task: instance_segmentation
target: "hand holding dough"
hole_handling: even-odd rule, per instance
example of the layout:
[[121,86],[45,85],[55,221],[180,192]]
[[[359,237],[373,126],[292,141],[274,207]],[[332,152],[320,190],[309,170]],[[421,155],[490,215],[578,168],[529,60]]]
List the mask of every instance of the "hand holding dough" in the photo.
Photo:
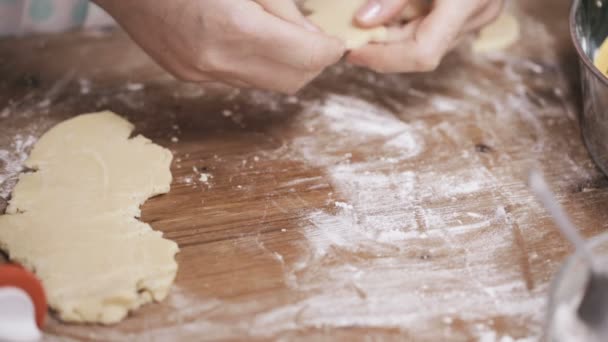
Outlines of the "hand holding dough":
[[[347,49],[355,49],[365,45],[371,42],[382,42],[388,40],[388,29],[384,26],[378,26],[371,28],[362,28],[355,24],[355,16],[357,12],[368,0],[304,0],[303,7],[313,13],[307,18],[322,29],[325,33],[338,38],[345,42]],[[429,2],[426,0],[411,0],[404,8],[402,13],[399,19],[406,20],[411,20],[427,13],[429,9]]]
[[162,233],[152,230],[150,226],[136,219],[140,214],[139,206],[152,196],[168,192],[172,177],[170,171],[171,153],[141,136],[129,138],[134,128],[129,122],[110,112],[80,115],[55,126],[38,141],[25,165],[36,171],[22,174],[12,196],[6,215],[0,216],[0,248],[8,253],[11,259],[33,271],[42,282],[48,297],[49,306],[58,313],[59,318],[66,321],[110,324],[120,321],[131,311],[148,302],[161,300],[166,297],[178,269],[174,257],[179,249],[174,242],[162,238]]
[[[391,39],[383,44],[369,44],[353,51],[348,55],[347,59],[350,63],[384,73],[426,72],[435,70],[441,63],[446,54],[456,47],[462,39],[475,32],[492,22],[502,12],[504,0],[478,0],[464,1],[439,0],[433,1],[429,14],[409,23],[391,26]],[[407,4],[408,0],[374,0],[394,6]],[[390,16],[390,11],[384,11]],[[388,20],[382,16],[383,21]]]
[[367,29],[356,26],[354,22],[354,17],[357,10],[366,3],[366,0],[308,0],[304,3],[304,7],[313,13],[307,18],[322,29],[327,34],[338,38],[345,42],[347,49],[354,49],[362,46],[372,41],[383,41],[387,39],[388,33],[386,27],[382,26]]

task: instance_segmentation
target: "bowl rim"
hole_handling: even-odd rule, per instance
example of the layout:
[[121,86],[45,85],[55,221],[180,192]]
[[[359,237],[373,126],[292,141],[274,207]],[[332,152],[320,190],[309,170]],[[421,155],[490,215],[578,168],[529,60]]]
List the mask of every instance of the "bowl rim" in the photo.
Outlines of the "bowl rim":
[[594,63],[587,55],[583,50],[581,46],[580,42],[576,34],[576,26],[577,22],[576,17],[577,10],[582,0],[574,0],[571,7],[569,20],[570,22],[570,35],[580,60],[585,64],[586,68],[590,70],[604,85],[608,87],[608,77],[604,74],[596,67]]

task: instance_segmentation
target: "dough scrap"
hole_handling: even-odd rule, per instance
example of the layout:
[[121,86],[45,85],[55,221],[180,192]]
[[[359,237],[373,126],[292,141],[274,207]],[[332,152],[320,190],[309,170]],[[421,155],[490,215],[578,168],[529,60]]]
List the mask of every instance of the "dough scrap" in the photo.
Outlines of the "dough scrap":
[[511,14],[507,12],[503,12],[495,22],[482,29],[479,35],[473,44],[473,51],[476,53],[487,53],[502,50],[508,47],[517,41],[520,36],[520,29],[518,20]]
[[11,259],[33,271],[42,282],[51,307],[63,321],[110,324],[120,321],[131,311],[148,302],[163,300],[166,296],[178,270],[175,255],[178,251],[177,244],[162,237],[162,233],[151,229],[149,225],[138,220],[141,205],[150,197],[168,192],[172,178],[170,168],[172,153],[142,136],[129,138],[134,128],[132,124],[110,111],[82,115],[59,124],[46,133],[35,146],[25,165],[37,171],[21,174],[6,213],[0,217],[0,248],[8,253]]
[[[358,48],[371,42],[382,42],[388,40],[388,32],[387,28],[383,26],[371,28],[361,28],[354,24],[354,18],[357,11],[365,4],[367,0],[304,0],[303,7],[313,13],[307,17],[325,32],[330,35],[338,38],[345,42],[346,48],[350,50]],[[412,0],[405,6],[400,19],[408,21],[426,14],[430,9],[430,0]]]

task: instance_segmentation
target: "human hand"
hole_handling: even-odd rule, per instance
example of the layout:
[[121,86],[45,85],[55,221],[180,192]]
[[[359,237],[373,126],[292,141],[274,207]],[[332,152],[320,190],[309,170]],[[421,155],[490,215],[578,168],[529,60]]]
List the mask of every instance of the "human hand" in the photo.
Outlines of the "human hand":
[[291,0],[176,0],[168,1],[146,0],[131,1],[117,0],[95,0],[98,4],[111,14],[127,32],[154,60],[179,79],[192,82],[220,82],[239,87],[255,87],[287,93],[294,93],[313,79],[328,66],[335,63],[343,56],[345,49],[342,42],[323,34],[305,19]]
[[[437,68],[444,56],[458,44],[463,37],[478,30],[496,19],[502,10],[505,0],[434,0],[428,14],[412,20],[403,25],[392,26],[389,31],[389,41],[382,43],[372,43],[351,52],[348,57],[348,61],[356,65],[365,66],[378,72],[389,73],[431,71]],[[358,13],[356,19],[358,24],[364,27],[372,27],[388,23],[399,16],[407,5],[419,0],[370,0]]]

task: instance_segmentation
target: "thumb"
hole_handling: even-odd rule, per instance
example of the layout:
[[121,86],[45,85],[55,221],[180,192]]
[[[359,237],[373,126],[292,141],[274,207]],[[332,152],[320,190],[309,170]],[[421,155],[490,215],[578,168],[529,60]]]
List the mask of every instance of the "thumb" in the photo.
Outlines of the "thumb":
[[374,27],[385,23],[401,14],[405,7],[411,0],[368,0],[366,4],[357,12],[355,20],[357,24],[363,27]]
[[321,32],[316,26],[311,23],[304,17],[294,1],[290,0],[257,0],[256,2],[267,12],[288,22],[301,26],[310,31],[317,32]]

